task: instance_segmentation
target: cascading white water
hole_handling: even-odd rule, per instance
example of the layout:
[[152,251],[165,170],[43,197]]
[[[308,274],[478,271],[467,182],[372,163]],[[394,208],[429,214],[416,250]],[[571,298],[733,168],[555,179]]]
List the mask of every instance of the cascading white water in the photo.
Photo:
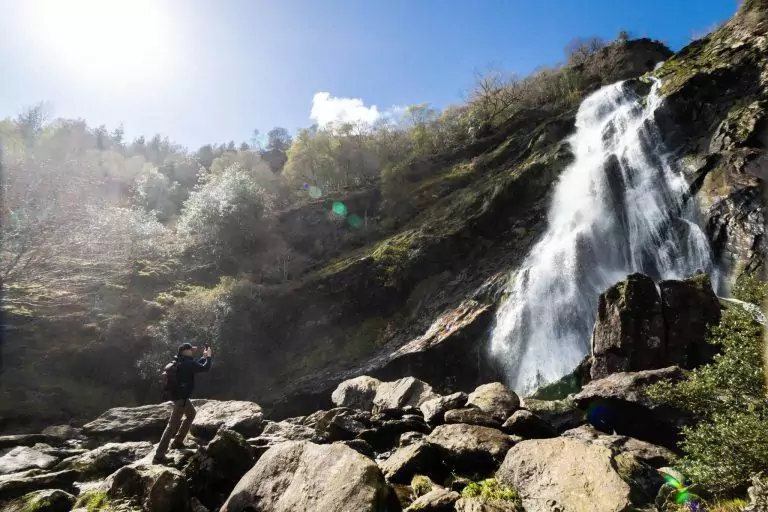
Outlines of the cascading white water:
[[642,272],[656,279],[683,278],[698,271],[713,272],[710,243],[695,221],[695,206],[683,200],[687,187],[684,177],[670,166],[654,117],[661,102],[658,93],[659,83],[654,84],[645,102],[621,82],[601,89],[584,100],[577,113],[575,134],[569,140],[575,159],[559,178],[548,215],[548,228],[511,279],[509,294],[498,311],[491,339],[491,350],[504,364],[510,386],[520,393],[527,393],[572,371],[588,352],[598,295],[633,272]]

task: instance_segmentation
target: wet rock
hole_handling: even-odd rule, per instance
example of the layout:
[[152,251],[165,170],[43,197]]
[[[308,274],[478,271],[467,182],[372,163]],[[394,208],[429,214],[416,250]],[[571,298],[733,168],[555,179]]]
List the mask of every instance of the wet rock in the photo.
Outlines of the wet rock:
[[458,392],[445,396],[437,396],[426,401],[421,404],[420,409],[426,422],[432,424],[439,424],[443,422],[443,415],[449,410],[461,408],[465,406],[468,398],[467,394],[462,392]]
[[425,512],[452,512],[454,509],[454,504],[461,497],[458,493],[447,489],[439,487],[418,498],[406,509],[406,512],[422,511]]
[[0,475],[19,472],[34,468],[39,469],[44,469],[49,468],[58,462],[58,458],[41,452],[32,448],[23,446],[19,446],[11,450],[0,458]]
[[526,512],[548,512],[555,510],[566,512],[613,512],[630,509],[643,503],[633,500],[635,491],[622,474],[617,466],[626,464],[617,462],[609,448],[566,438],[523,441],[510,449],[496,475],[497,480],[520,492]]
[[149,454],[154,446],[148,442],[127,442],[125,443],[108,443],[86,453],[66,459],[56,466],[55,470],[74,470],[78,472],[80,478],[99,478],[108,476],[122,467],[138,461]]
[[385,461],[379,465],[387,481],[405,484],[409,483],[414,476],[418,474],[427,475],[437,479],[446,471],[440,460],[440,454],[434,445],[420,441],[397,450]]
[[428,442],[437,446],[450,467],[454,467],[458,472],[480,473],[494,470],[501,462],[513,443],[510,436],[496,429],[476,425],[456,424],[447,424],[436,427],[427,438]]
[[374,407],[374,411],[378,411],[392,409],[400,409],[406,406],[410,406],[418,408],[423,402],[435,396],[430,385],[423,381],[412,377],[407,377],[391,382],[383,382],[377,387],[375,396],[373,401]]
[[75,496],[62,490],[54,489],[48,489],[46,490],[36,491],[25,495],[2,506],[5,512],[69,512],[74,504],[75,500]]
[[344,381],[338,385],[331,395],[332,402],[339,407],[346,407],[369,411],[373,408],[374,400],[378,388],[381,383],[378,379],[367,376],[361,376]]
[[502,429],[506,433],[519,436],[525,439],[535,439],[556,437],[557,433],[553,426],[535,414],[527,410],[522,409],[517,411],[503,424]]
[[444,413],[444,422],[448,424],[460,423],[485,426],[500,429],[502,422],[493,417],[490,413],[484,411],[476,407],[469,407],[462,409],[453,409]]
[[123,467],[108,477],[101,487],[109,498],[115,500],[122,499],[137,503],[147,512],[186,512],[189,507],[188,487],[183,475],[179,470],[163,466],[153,465],[136,464]]
[[658,368],[669,365],[665,361],[666,330],[662,310],[662,303],[653,280],[642,274],[635,273],[628,276],[626,280],[616,284],[600,295],[598,300],[597,315],[591,341],[592,364],[591,369],[591,379],[599,379],[613,373]]
[[501,383],[496,382],[479,386],[468,396],[467,405],[474,406],[487,413],[500,422],[503,422],[517,410],[520,405],[520,401],[516,393]]
[[713,291],[709,276],[702,274],[682,281],[670,280],[660,282],[661,299],[667,332],[666,364],[655,366],[658,368],[672,364],[688,368],[693,368],[710,361],[717,349],[705,341],[710,326],[719,323],[721,315],[720,303]]
[[663,379],[678,381],[683,378],[683,371],[678,367],[669,367],[664,369],[635,372],[617,373],[588,384],[574,398],[574,403],[582,410],[586,412],[588,422],[599,430],[608,433],[615,433],[644,440],[670,448],[674,447],[678,438],[680,427],[690,421],[689,415],[672,407],[655,403],[646,395],[646,387]]
[[246,509],[261,512],[291,512],[300,510],[306,512],[325,512],[333,510],[365,511],[374,512],[385,511],[393,498],[381,472],[374,462],[351,449],[340,444],[320,445],[304,441],[283,443],[268,450],[236,486],[223,506],[220,512],[241,512]]
[[406,432],[420,432],[426,434],[430,432],[430,428],[420,419],[400,419],[396,420],[387,420],[373,426],[372,428],[362,432],[357,437],[366,441],[378,452],[383,452],[391,449],[396,446],[401,435]]
[[191,458],[183,470],[184,475],[189,485],[191,494],[198,498],[203,505],[210,509],[216,509],[221,506],[236,484],[253,465],[255,461],[253,452],[243,436],[236,432],[222,428],[211,441]]

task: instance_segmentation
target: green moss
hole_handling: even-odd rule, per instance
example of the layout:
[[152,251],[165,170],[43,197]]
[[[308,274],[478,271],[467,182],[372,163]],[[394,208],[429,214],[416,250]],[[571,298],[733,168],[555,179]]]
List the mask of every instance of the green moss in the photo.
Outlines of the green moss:
[[462,497],[469,498],[479,498],[491,501],[502,501],[514,503],[515,505],[522,506],[521,500],[517,492],[513,489],[499,482],[494,478],[490,478],[481,481],[469,483],[462,492]]
[[109,510],[109,498],[105,492],[96,490],[90,490],[80,495],[75,503],[74,508],[86,508],[87,512],[100,512]]
[[768,294],[768,284],[757,276],[751,273],[742,272],[737,278],[731,291],[731,294],[734,298],[760,306],[764,303]]
[[[24,505],[22,512],[39,512],[47,510],[51,508],[53,504],[51,499],[46,496],[35,499],[34,497],[35,493],[33,493],[28,502]],[[26,501],[27,497],[26,496],[21,499]]]
[[411,487],[415,496],[419,497],[424,495],[431,491],[435,485],[429,477],[422,475],[415,475],[412,479],[411,483]]

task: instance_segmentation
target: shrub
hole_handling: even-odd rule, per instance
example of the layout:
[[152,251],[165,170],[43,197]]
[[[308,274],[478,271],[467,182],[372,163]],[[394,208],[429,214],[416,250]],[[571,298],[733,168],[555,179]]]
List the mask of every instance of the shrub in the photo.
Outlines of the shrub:
[[415,496],[419,497],[429,492],[433,489],[434,483],[427,476],[421,475],[415,475],[411,482],[411,487]]
[[731,295],[736,299],[752,303],[759,306],[763,304],[768,294],[768,283],[761,280],[754,274],[744,272],[739,275],[731,291]]
[[649,396],[663,403],[670,404],[693,413],[700,420],[695,426],[683,428],[681,447],[683,455],[678,462],[679,469],[694,481],[716,495],[728,494],[745,488],[751,475],[768,466],[768,407],[763,372],[762,349],[762,328],[744,309],[735,307],[725,311],[719,325],[712,328],[708,341],[721,347],[722,353],[716,356],[712,363],[691,371],[685,380],[678,383],[662,382],[649,388]]

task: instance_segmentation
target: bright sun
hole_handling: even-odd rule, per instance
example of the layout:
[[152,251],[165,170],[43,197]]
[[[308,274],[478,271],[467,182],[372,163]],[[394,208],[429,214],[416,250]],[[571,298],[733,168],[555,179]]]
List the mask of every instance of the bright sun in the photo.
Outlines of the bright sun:
[[175,24],[166,2],[158,0],[27,0],[24,4],[20,27],[34,42],[36,49],[44,54],[45,60],[59,74],[63,74],[76,83],[106,86],[127,90],[138,86],[167,82],[174,66]]

